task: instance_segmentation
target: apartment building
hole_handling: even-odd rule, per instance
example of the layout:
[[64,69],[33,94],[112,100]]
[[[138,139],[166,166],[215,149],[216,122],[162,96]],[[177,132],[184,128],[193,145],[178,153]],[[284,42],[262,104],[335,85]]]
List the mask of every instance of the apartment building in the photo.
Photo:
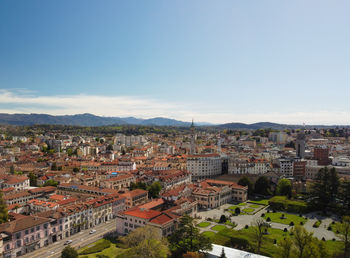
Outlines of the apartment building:
[[187,158],[187,171],[191,172],[192,177],[192,181],[194,181],[212,178],[221,174],[222,174],[222,160],[219,154],[202,154],[200,155],[189,155]]
[[46,218],[43,218],[35,216],[28,216],[20,215],[14,220],[6,223],[0,224],[0,232],[2,236],[3,246],[4,251],[3,253],[3,257],[8,258],[13,257],[17,257],[31,252],[37,249],[48,245],[49,243],[50,220]]

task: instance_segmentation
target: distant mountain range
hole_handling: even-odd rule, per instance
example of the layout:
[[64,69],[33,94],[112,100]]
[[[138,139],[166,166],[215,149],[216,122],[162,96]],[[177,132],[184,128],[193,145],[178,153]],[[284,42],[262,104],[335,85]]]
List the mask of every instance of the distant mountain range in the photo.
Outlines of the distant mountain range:
[[[128,125],[163,126],[189,126],[192,124],[189,122],[185,122],[173,119],[159,117],[148,119],[141,119],[133,117],[127,117],[123,118],[119,117],[104,117],[98,116],[91,114],[87,114],[68,115],[56,116],[45,114],[12,114],[0,113],[0,124],[13,125],[35,125],[42,124],[65,125],[88,126],[122,125]],[[198,125],[212,125],[209,123],[195,123]]]
[[[190,126],[191,122],[185,122],[173,119],[159,117],[148,119],[143,119],[132,117],[103,117],[90,114],[65,115],[59,116],[44,114],[14,114],[0,113],[0,124],[7,125],[37,125],[41,124],[62,125],[91,126],[121,125],[133,125],[156,126],[176,126],[183,127]],[[216,125],[204,122],[196,122],[195,126],[213,126],[219,128],[236,129],[244,129],[253,130],[266,128],[270,128],[278,130],[302,128],[304,126],[298,125],[292,125],[264,122],[250,124],[240,123],[229,123],[218,125]],[[310,125],[306,128],[333,128],[337,126],[314,125]],[[349,128],[349,126],[338,126],[343,127]]]

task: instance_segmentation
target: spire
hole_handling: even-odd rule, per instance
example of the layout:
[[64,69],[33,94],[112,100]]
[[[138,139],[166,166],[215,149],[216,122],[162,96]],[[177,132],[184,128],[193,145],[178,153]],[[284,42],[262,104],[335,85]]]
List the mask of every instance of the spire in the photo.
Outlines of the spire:
[[194,121],[192,117],[191,129],[192,128],[194,128]]

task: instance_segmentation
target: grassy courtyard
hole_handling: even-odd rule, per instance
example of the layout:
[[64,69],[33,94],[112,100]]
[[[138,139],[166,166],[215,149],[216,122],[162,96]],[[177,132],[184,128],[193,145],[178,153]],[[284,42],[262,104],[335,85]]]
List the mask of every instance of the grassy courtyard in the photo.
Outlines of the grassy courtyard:
[[249,203],[258,204],[266,206],[269,205],[269,199],[261,199],[263,200],[252,201],[248,201]]
[[215,231],[220,231],[224,229],[227,229],[227,227],[223,225],[216,225],[211,228],[211,229]]
[[[249,227],[237,231],[232,229],[224,229],[216,233],[207,231],[202,233],[207,236],[216,244],[227,246],[236,247],[231,244],[235,243],[241,246],[246,245],[246,249],[255,248],[255,241],[253,227]],[[290,232],[284,232],[283,230],[272,228],[268,228],[268,234],[264,236],[263,243],[261,249],[262,254],[272,257],[279,257],[279,251],[278,247],[275,243],[280,241],[286,237],[289,236]],[[326,247],[329,254],[333,256],[333,254],[341,252],[343,247],[343,243],[339,241],[333,241],[325,241]]]
[[82,252],[90,248],[103,242],[103,241],[107,241],[105,239],[101,239],[89,245],[78,250],[79,258],[95,258],[103,255],[109,257],[115,257],[122,254],[128,250],[126,249],[117,248],[115,243],[111,243],[110,247],[103,250],[99,252],[89,254],[81,255]]
[[204,228],[209,226],[212,224],[209,222],[202,222],[196,225],[199,226],[197,227]]
[[[297,215],[285,213],[277,212],[275,213],[266,213],[264,217],[265,220],[269,220],[267,219],[270,218],[270,222],[272,222],[284,224],[289,225],[292,221],[294,224],[295,225],[300,225],[300,222],[304,223],[308,220],[305,218]],[[282,216],[284,213],[284,218],[282,218]]]
[[256,204],[243,203],[239,203],[241,204],[234,205],[229,207],[228,209],[230,213],[235,214],[235,210],[236,208],[240,208],[240,214],[245,215],[250,215],[254,214],[265,206]]

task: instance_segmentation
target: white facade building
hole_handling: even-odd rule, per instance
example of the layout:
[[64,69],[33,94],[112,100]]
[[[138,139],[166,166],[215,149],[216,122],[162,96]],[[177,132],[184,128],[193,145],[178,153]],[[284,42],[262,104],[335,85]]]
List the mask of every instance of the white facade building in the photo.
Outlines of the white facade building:
[[222,161],[220,155],[216,154],[203,154],[201,155],[192,155],[188,156],[187,161],[187,169],[192,175],[192,181],[195,181],[205,179],[212,178],[221,174],[222,172]]

